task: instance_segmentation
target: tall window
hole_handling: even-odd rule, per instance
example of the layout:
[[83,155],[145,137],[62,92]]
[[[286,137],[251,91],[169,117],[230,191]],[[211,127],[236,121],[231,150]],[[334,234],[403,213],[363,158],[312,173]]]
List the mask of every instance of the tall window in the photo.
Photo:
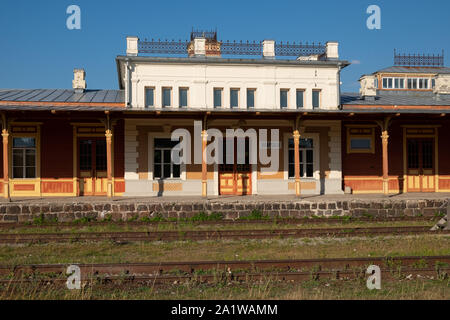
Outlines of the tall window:
[[319,108],[320,106],[320,95],[321,91],[319,90],[313,90],[312,95],[312,103],[313,109]]
[[394,81],[394,88],[397,89],[404,89],[404,79],[402,78],[395,78]]
[[171,88],[163,88],[162,91],[162,106],[165,107],[171,106]]
[[145,88],[145,108],[154,107],[154,88]]
[[417,89],[417,79],[411,78],[407,80],[408,85],[408,89]]
[[[314,150],[313,139],[307,138],[301,138],[299,144],[300,168],[300,177],[307,178],[312,178],[314,174]],[[289,178],[295,178],[295,152],[294,139],[290,137],[288,144],[288,150],[289,154],[288,157],[289,161],[288,166],[288,174]]]
[[296,93],[296,104],[297,108],[303,108],[304,104],[304,90],[297,90]]
[[13,178],[36,178],[36,143],[35,138],[27,137],[18,137],[13,139],[12,158]]
[[230,89],[230,106],[231,108],[235,108],[239,107],[239,89]]
[[220,88],[214,88],[214,107],[222,107],[222,89]]
[[287,108],[288,106],[288,94],[289,90],[287,89],[281,89],[280,92],[280,107],[283,108]]
[[254,108],[255,106],[255,89],[247,89],[247,108]]
[[179,107],[187,107],[188,95],[188,89],[186,88],[179,88]]
[[428,79],[418,79],[419,83],[418,84],[418,88],[421,89],[428,89]]
[[386,89],[392,89],[393,87],[393,78],[383,78],[383,88]]
[[176,178],[180,178],[180,165],[172,163],[171,154],[171,150],[180,142],[176,141],[171,141],[171,139],[164,139],[154,138],[154,152],[153,175],[155,179]]

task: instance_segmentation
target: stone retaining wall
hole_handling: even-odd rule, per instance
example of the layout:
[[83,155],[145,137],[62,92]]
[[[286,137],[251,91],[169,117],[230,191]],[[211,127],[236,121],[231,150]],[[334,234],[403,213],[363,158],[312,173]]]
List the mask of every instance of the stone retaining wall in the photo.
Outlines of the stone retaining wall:
[[226,219],[234,219],[248,215],[255,209],[272,217],[293,217],[298,218],[314,216],[326,217],[337,216],[345,216],[360,217],[367,216],[376,217],[427,216],[442,215],[446,213],[448,203],[448,199],[435,199],[433,200],[374,200],[370,201],[356,200],[316,202],[301,201],[289,202],[263,201],[247,202],[212,202],[204,201],[171,203],[167,202],[131,203],[121,202],[75,203],[31,203],[27,204],[7,203],[0,204],[0,222],[28,222],[40,217],[50,221],[68,222],[85,217],[98,220],[110,217],[114,220],[126,220],[147,217],[151,218],[160,215],[167,218],[186,218],[202,212],[209,213],[222,213]]

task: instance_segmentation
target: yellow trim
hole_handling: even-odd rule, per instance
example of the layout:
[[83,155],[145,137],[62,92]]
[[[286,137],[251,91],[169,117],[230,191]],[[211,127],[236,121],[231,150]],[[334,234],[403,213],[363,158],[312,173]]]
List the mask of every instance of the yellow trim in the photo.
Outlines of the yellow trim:
[[[366,153],[370,153],[374,154],[375,152],[375,125],[346,125],[347,129],[346,132],[347,140],[346,138],[347,150],[347,154],[351,154],[355,153],[357,154]],[[358,150],[351,149],[351,139],[354,138],[370,138],[371,140],[371,145],[370,149],[356,149]],[[359,129],[357,128],[364,129],[371,129],[371,133],[367,134],[354,134],[350,133],[351,128],[352,129]]]
[[[381,189],[379,190],[356,190],[351,193],[355,194],[382,194],[383,192],[383,190]],[[390,188],[389,193],[390,194],[398,194],[399,192],[399,190],[391,190]]]
[[[383,179],[383,177],[344,177],[344,180],[352,181],[356,181],[373,180],[378,180],[382,181]],[[387,179],[394,181],[398,179],[397,177],[390,177]]]
[[[11,196],[41,196],[41,143],[40,139],[41,133],[40,122],[13,122],[11,125],[11,129],[9,135],[8,149],[9,159],[9,165],[10,175],[9,184],[10,192]],[[36,142],[36,174],[35,178],[30,178],[18,179],[13,177],[13,156],[12,152],[13,146],[13,137],[30,137],[35,138]],[[13,133],[13,127],[16,126],[26,126],[36,127],[36,132],[32,133]],[[20,191],[14,190],[14,185],[29,185],[34,183],[34,191]]]
[[[105,134],[106,134],[106,127],[105,129],[105,133],[92,133],[90,134],[86,133],[80,134],[77,129],[79,127],[104,127],[104,124],[94,123],[70,123],[73,127],[73,169],[74,191],[74,196],[79,196],[78,191],[79,179],[77,174],[78,172],[78,150],[77,143],[79,137],[85,137],[89,138],[96,137],[106,138]],[[111,149],[112,157],[111,162],[112,182],[112,196],[117,196],[120,194],[116,194],[114,190],[114,180],[115,182],[114,175],[114,131],[112,127],[111,132],[112,132],[111,143]]]
[[[403,173],[404,178],[403,191],[404,193],[408,192],[408,186],[407,188],[409,174],[408,176],[407,171],[407,148],[406,143],[408,138],[434,138],[435,147],[435,164],[434,168],[435,172],[434,177],[434,192],[440,192],[439,187],[439,163],[438,140],[439,132],[438,128],[442,125],[402,125],[403,131],[403,160],[404,158]],[[408,134],[407,131],[408,128],[414,129],[415,128],[421,129],[424,128],[433,128],[435,133],[425,134]],[[412,177],[417,176],[415,175],[411,175]]]

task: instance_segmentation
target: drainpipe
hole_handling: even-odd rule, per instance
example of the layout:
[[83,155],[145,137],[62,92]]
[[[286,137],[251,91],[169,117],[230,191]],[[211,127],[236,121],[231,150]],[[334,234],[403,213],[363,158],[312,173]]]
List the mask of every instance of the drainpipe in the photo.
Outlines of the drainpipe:
[[337,84],[338,88],[337,93],[337,103],[338,109],[342,109],[341,102],[341,90],[340,73],[342,69],[341,65],[338,66],[337,80]]
[[131,68],[129,59],[126,59],[125,68],[126,66],[126,79],[125,92],[126,106],[127,108],[131,108]]

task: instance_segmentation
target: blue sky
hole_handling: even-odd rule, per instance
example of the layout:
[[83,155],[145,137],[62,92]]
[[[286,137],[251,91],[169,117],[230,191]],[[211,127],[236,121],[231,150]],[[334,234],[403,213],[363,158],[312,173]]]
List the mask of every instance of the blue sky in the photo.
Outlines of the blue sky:
[[[0,88],[70,88],[73,67],[86,68],[88,88],[118,89],[115,56],[125,54],[127,35],[136,35],[142,38],[188,39],[192,27],[200,29],[217,28],[220,40],[260,40],[324,42],[332,39],[340,42],[340,57],[354,63],[342,72],[343,91],[358,91],[358,81],[360,75],[393,65],[393,48],[406,53],[441,53],[443,48],[448,56],[450,52],[450,1],[446,0],[385,0],[355,0],[287,1],[281,0],[237,1],[233,0],[223,1],[156,1],[52,0],[29,1],[17,0],[0,0]],[[66,8],[74,3],[81,8],[81,30],[67,30],[66,25]],[[369,30],[366,26],[367,15],[366,10],[371,3],[381,7],[381,30]]]

